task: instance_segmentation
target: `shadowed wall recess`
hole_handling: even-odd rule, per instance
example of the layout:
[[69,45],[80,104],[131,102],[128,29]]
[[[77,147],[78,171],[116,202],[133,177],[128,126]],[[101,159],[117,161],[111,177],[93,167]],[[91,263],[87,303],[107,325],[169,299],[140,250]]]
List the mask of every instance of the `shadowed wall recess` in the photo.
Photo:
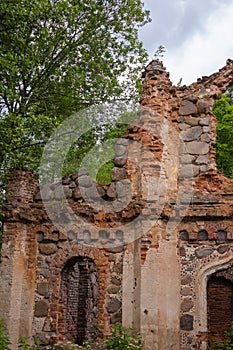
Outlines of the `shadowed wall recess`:
[[98,312],[98,279],[97,268],[92,260],[85,258],[77,258],[67,262],[67,263],[62,271],[61,294],[63,309],[63,313],[65,320],[65,324],[67,335],[67,339],[80,345],[82,345],[85,340],[95,339],[99,335],[95,326],[97,322]]

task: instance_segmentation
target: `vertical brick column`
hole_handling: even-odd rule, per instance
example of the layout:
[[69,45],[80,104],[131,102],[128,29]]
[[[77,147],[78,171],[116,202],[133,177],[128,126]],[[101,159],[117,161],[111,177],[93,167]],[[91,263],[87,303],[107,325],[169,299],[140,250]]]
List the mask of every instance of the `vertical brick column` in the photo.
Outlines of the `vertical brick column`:
[[[167,207],[169,202],[176,200],[178,189],[179,153],[178,155],[179,133],[172,123],[173,117],[172,113],[176,105],[176,98],[173,94],[172,84],[169,78],[169,74],[159,60],[150,63],[145,70],[143,89],[138,125],[138,129],[129,127],[129,138],[137,141],[140,153],[139,176],[140,201],[143,205],[141,212],[140,227],[135,242],[128,246],[125,251],[124,260],[123,283],[123,325],[132,328],[140,332],[144,341],[144,348],[156,350],[161,349],[166,350],[170,349],[179,350],[179,295],[180,291],[179,278],[180,264],[177,252],[177,236],[174,230],[168,235],[166,231],[166,221],[158,220]],[[144,256],[140,258],[140,249]],[[129,146],[128,153],[132,150]]]
[[25,168],[22,168],[17,170],[13,170],[8,182],[6,194],[6,199],[4,207],[4,218],[0,272],[0,318],[4,319],[10,335],[12,349],[16,349],[19,336],[30,337],[32,334],[32,328],[34,297],[36,274],[36,242],[35,238],[30,230],[29,219],[27,217],[37,183],[35,176]]

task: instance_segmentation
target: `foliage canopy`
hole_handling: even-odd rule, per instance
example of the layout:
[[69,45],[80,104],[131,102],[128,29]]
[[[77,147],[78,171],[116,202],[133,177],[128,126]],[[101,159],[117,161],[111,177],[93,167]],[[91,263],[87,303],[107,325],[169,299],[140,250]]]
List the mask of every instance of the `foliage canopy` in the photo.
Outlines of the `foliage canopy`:
[[138,37],[138,28],[149,21],[148,12],[143,9],[143,3],[139,0],[84,0],[2,0],[0,10],[1,21],[0,28],[0,40],[1,44],[0,57],[0,106],[1,110],[0,129],[0,158],[2,170],[19,165],[26,165],[34,170],[37,166],[43,147],[52,131],[61,123],[63,119],[85,107],[115,99],[131,99],[137,90],[136,80],[147,55]]

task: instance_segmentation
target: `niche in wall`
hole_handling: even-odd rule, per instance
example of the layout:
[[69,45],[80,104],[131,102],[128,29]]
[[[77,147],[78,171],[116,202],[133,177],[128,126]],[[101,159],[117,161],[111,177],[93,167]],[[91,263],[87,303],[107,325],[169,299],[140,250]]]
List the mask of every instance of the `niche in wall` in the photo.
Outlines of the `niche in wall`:
[[98,299],[99,295],[98,274],[97,268],[94,262],[90,258],[77,257],[79,258],[74,258],[67,262],[62,271],[61,286],[61,293],[63,313],[65,321],[65,328],[67,340],[69,340],[81,346],[85,340],[95,340],[98,335],[98,330],[97,326],[98,322]]

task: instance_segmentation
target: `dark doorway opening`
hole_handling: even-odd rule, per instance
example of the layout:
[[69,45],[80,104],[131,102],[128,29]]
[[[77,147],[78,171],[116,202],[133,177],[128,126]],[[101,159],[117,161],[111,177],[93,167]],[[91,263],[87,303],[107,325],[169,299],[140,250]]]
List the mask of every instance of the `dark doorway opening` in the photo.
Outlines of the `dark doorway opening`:
[[68,262],[62,270],[61,289],[61,299],[63,312],[63,316],[65,320],[65,330],[67,339],[79,345],[82,345],[84,341],[88,340],[93,341],[98,337],[98,300],[99,296],[98,273],[95,263],[90,258],[74,258]]
[[229,280],[223,277],[211,276],[208,282],[207,291],[207,314],[208,330],[208,334],[209,346],[217,342],[224,340],[224,332],[231,329],[231,324],[233,321],[233,283]]

